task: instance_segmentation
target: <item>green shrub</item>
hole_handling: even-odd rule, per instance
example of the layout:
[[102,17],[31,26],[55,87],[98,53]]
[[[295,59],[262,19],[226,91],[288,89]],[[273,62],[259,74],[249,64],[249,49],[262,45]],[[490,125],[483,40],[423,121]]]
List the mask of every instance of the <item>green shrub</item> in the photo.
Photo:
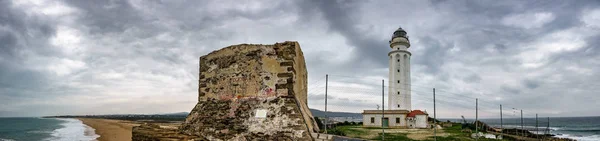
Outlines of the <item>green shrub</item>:
[[332,128],[334,129],[328,129],[327,132],[329,134],[338,135],[342,136],[346,136],[346,134],[342,131],[337,128]]

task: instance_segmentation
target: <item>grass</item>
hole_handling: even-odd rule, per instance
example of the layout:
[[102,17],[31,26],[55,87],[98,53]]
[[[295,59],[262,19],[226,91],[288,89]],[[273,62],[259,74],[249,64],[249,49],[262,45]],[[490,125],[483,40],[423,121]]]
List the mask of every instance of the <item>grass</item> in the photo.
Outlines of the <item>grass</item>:
[[361,127],[363,126],[353,125],[347,125],[345,126],[339,126],[332,129],[329,129],[327,130],[329,134],[340,135],[341,135],[354,138],[364,138],[365,136],[369,136],[369,129],[365,129]]
[[445,130],[443,131],[447,133],[458,134],[467,134],[462,132],[462,127],[460,126],[463,126],[459,123],[453,123],[451,127],[447,127],[442,130]]
[[338,129],[346,133],[346,134],[359,135],[363,135],[368,133],[364,130],[360,129],[362,127],[360,126],[340,126],[342,127],[338,127]]
[[[459,123],[453,123],[451,127],[447,127],[442,130],[446,133],[450,133],[452,135],[445,137],[437,137],[437,140],[440,141],[454,141],[471,140],[475,140],[470,137],[471,133],[463,133],[462,130],[462,125]],[[481,137],[479,140],[484,141],[499,141],[499,139],[489,139]],[[433,138],[431,138],[427,140],[433,140]]]
[[[382,129],[379,127],[363,127],[360,125],[348,125],[344,126],[339,126],[335,128],[336,132],[342,132],[345,136],[355,138],[365,139],[372,140],[381,140],[381,133],[372,133]],[[443,129],[437,133],[449,133],[450,135],[445,137],[439,136],[437,137],[437,141],[472,141],[475,139],[470,138],[470,133],[463,133],[460,122],[452,125],[452,127],[448,127]],[[416,141],[416,140],[409,138],[407,133],[385,133],[385,140],[412,141]],[[490,139],[480,138],[479,141],[499,141],[495,139]],[[434,141],[434,137],[430,137],[424,140],[428,141]]]
[[[407,134],[401,133],[397,133],[389,134],[391,133],[386,133],[385,136],[385,140],[402,141],[418,141],[420,140],[415,140],[407,137]],[[437,137],[437,140],[435,141],[470,141],[473,139],[467,138],[463,138],[451,136],[447,136],[449,137]],[[372,138],[372,140],[381,140],[381,134],[379,134],[376,138]],[[423,141],[434,141],[434,139],[435,138],[431,137],[425,140]]]

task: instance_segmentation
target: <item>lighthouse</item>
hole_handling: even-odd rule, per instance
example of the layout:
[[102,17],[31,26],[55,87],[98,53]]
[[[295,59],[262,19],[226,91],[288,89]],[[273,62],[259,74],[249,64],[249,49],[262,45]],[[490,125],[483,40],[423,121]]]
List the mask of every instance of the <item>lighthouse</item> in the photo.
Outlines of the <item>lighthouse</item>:
[[362,114],[363,116],[363,127],[403,128],[428,128],[428,115],[426,111],[418,110],[413,110],[411,106],[411,91],[410,64],[411,52],[407,51],[410,46],[409,39],[405,30],[401,28],[394,31],[390,41],[389,42],[389,46],[391,50],[388,54],[389,60],[388,105],[387,109],[378,110],[364,110]]
[[389,79],[388,87],[389,85],[388,94],[388,104],[390,110],[404,110],[411,111],[411,91],[410,64],[411,52],[407,51],[410,46],[409,39],[405,30],[400,27],[393,34],[389,43],[391,50],[388,54],[389,60]]

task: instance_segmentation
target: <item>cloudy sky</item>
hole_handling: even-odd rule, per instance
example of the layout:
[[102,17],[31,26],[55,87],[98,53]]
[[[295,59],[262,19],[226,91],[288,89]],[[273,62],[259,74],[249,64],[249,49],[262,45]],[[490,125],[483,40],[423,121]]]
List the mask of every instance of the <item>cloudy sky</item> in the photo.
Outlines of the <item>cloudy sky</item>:
[[92,1],[28,0],[0,0],[0,116],[34,116],[76,114],[109,114],[189,112],[197,101],[198,57],[225,46],[244,43],[271,44],[288,40],[299,41],[305,56],[309,74],[309,107],[323,110],[325,74],[329,74],[329,111],[359,112],[363,109],[376,109],[381,103],[381,79],[387,79],[389,40],[393,31],[401,26],[410,35],[412,58],[412,91],[413,109],[433,110],[432,88],[436,88],[437,116],[457,118],[462,115],[472,118],[475,114],[475,98],[479,98],[481,117],[499,117],[499,103],[504,105],[505,114],[513,116],[512,108],[523,109],[526,117],[538,113],[542,116],[600,116],[600,14],[600,1],[458,1],[374,1],[285,1],[275,0],[253,1],[186,1],[96,0]]

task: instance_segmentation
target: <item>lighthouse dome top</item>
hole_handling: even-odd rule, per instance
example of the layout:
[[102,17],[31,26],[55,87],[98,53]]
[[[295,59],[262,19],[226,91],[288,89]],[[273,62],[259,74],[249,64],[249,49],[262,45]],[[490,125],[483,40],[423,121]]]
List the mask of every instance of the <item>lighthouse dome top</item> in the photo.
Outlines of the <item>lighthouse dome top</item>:
[[410,42],[407,33],[403,28],[400,27],[396,30],[395,30],[390,41],[389,40],[390,46],[390,47],[394,49],[399,49],[394,46],[398,45],[403,45],[407,48],[411,47],[410,46]]
[[400,27],[393,33],[392,40],[397,37],[402,37],[408,39],[407,32],[405,30]]

